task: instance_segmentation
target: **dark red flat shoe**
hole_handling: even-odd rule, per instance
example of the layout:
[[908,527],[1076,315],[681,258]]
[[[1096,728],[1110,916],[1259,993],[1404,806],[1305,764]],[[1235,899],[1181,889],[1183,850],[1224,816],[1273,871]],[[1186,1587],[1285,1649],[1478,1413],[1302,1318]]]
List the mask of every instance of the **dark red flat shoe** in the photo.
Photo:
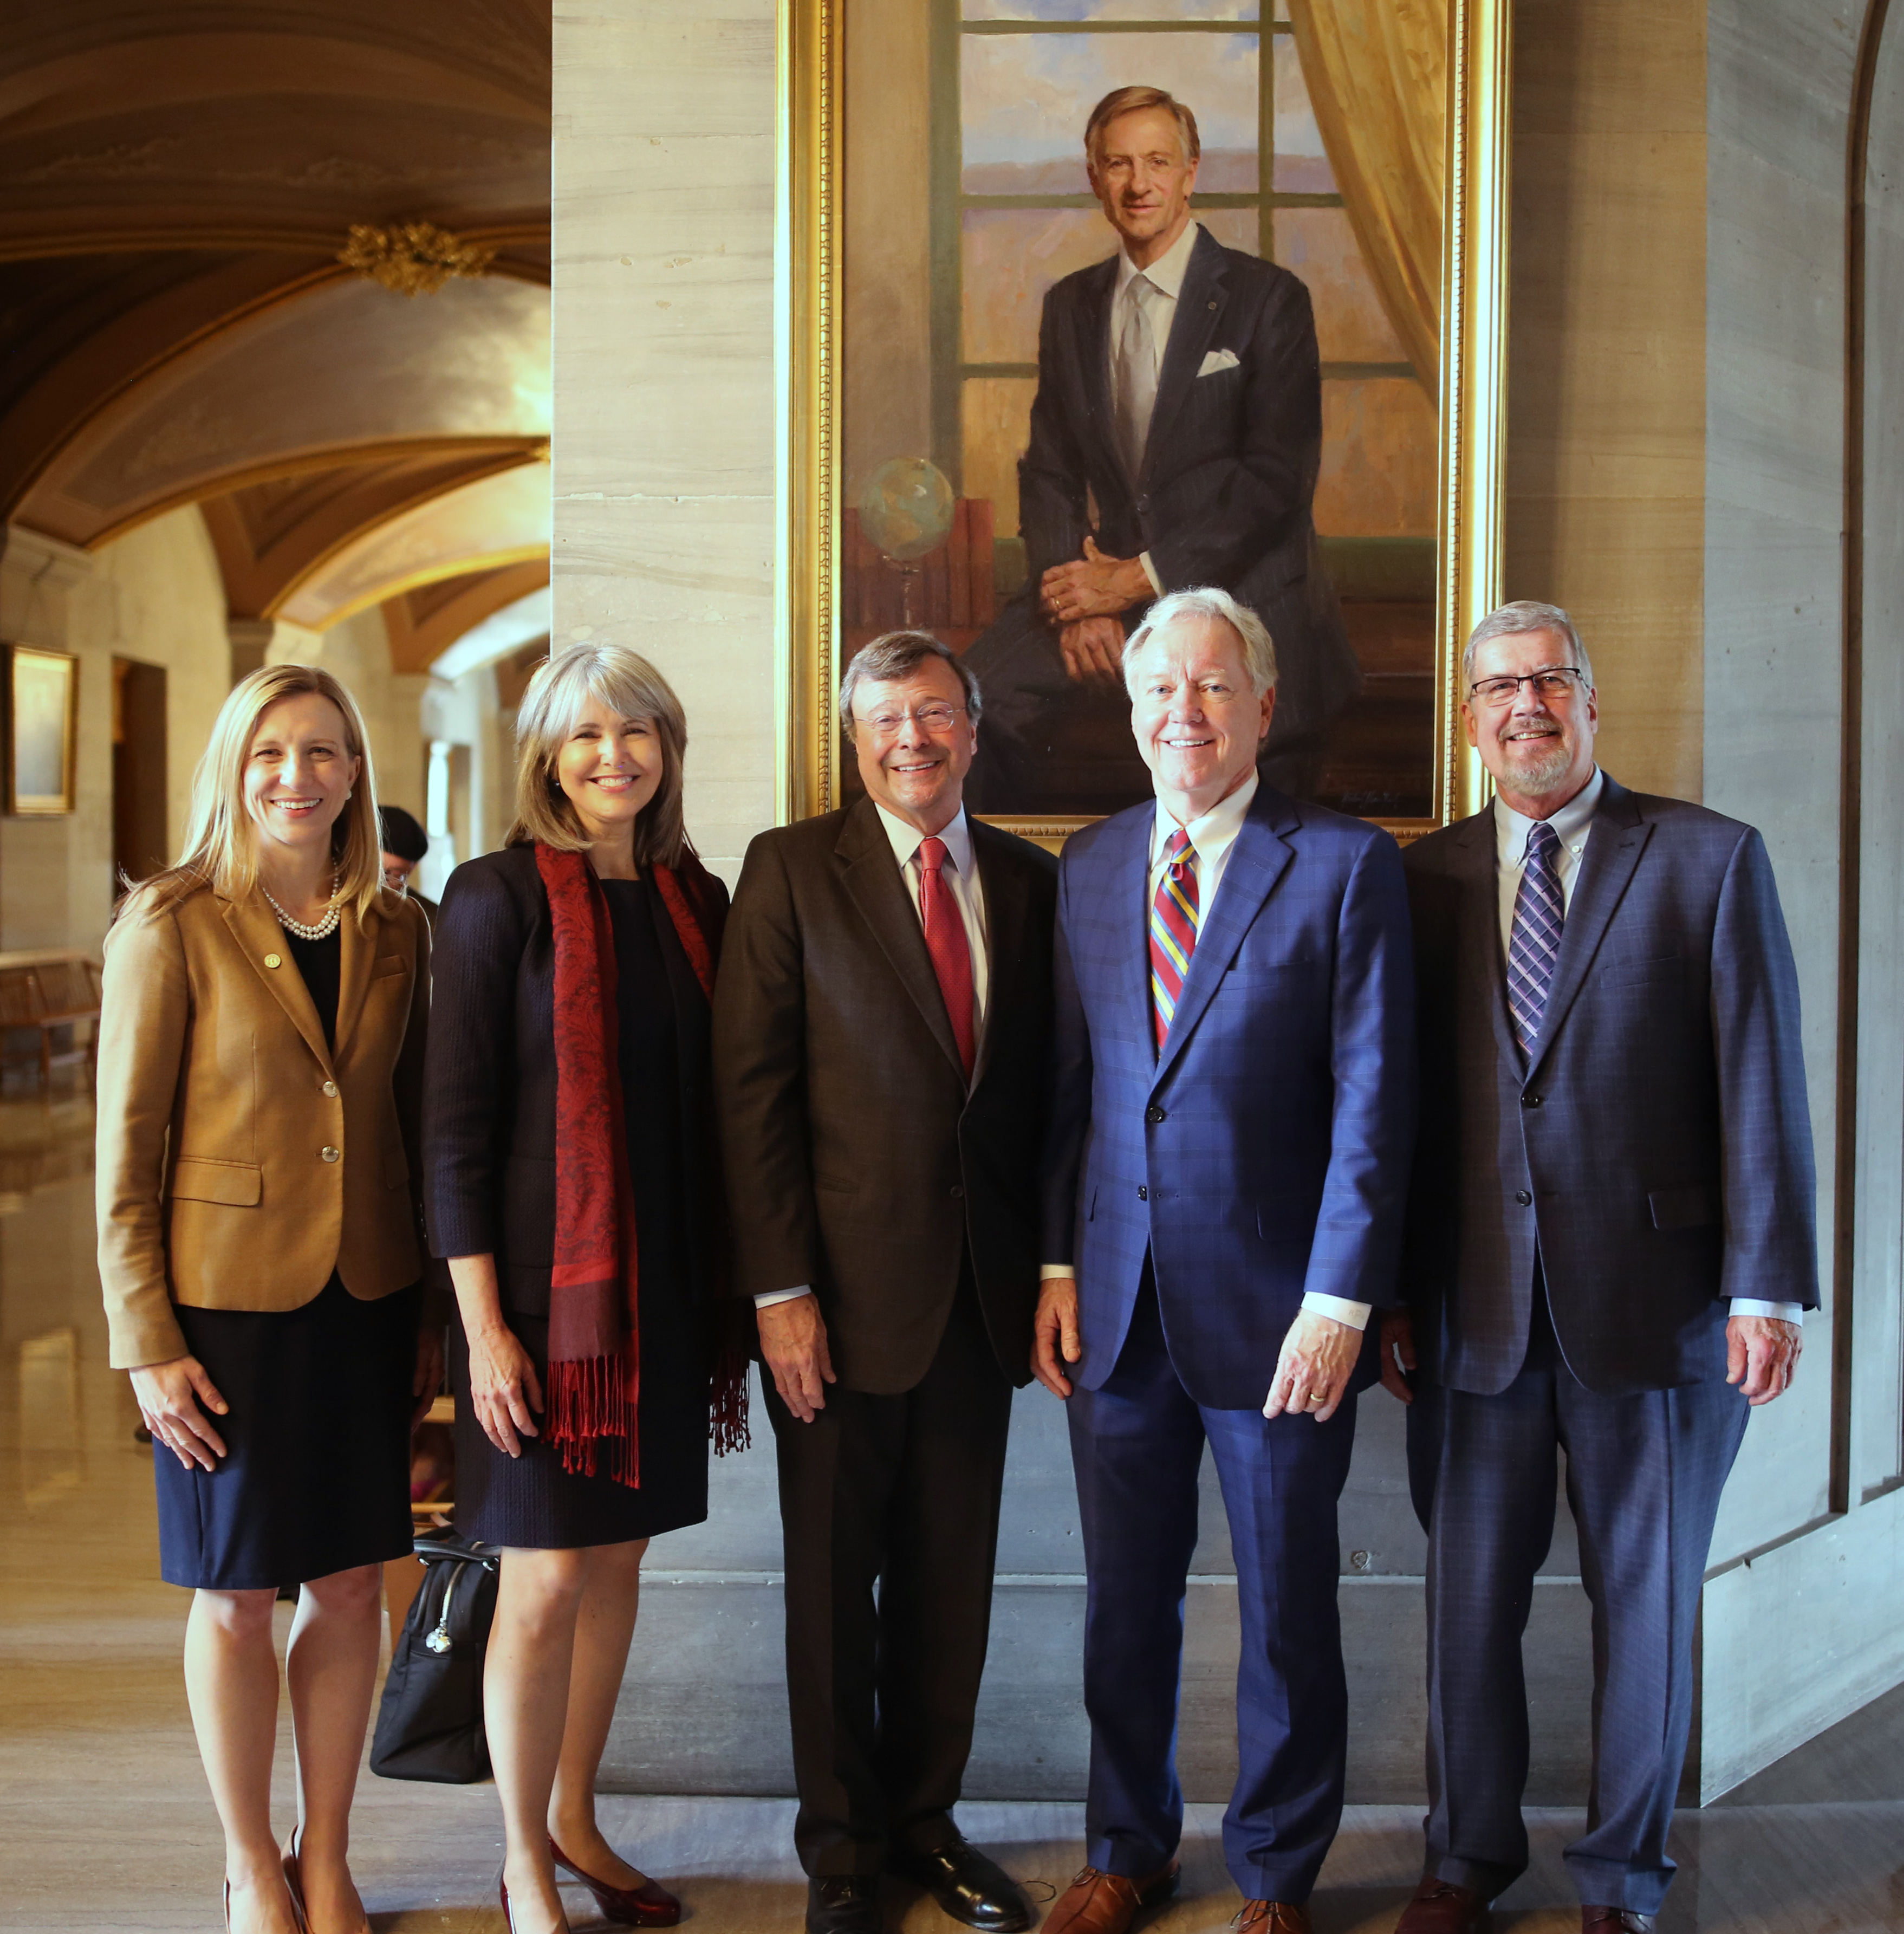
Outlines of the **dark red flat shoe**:
[[680,1899],[650,1878],[636,1890],[619,1888],[594,1878],[574,1866],[551,1837],[549,1848],[556,1865],[590,1890],[603,1917],[618,1924],[628,1926],[668,1927],[678,1924],[681,1914]]

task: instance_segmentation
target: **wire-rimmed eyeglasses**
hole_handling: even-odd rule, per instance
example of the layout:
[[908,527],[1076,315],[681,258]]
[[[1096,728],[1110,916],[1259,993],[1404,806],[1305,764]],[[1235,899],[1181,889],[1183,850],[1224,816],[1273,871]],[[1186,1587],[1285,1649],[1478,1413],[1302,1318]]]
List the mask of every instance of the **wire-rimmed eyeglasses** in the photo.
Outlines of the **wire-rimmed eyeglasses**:
[[887,707],[856,722],[882,738],[897,734],[908,721],[914,721],[932,734],[947,732],[968,709],[941,702],[937,702],[904,710]]
[[1547,702],[1564,701],[1574,694],[1577,679],[1584,685],[1586,673],[1577,666],[1547,667],[1528,674],[1497,676],[1477,681],[1469,688],[1469,699],[1491,709],[1499,709],[1514,703],[1521,685],[1532,685],[1537,695]]

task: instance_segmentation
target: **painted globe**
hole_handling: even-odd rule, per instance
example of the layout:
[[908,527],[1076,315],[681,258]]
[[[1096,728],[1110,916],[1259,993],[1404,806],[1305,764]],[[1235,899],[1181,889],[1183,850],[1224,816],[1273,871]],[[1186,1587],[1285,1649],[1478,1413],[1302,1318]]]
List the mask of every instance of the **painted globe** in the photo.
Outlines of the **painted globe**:
[[897,562],[920,558],[942,544],[951,532],[955,502],[952,487],[943,474],[929,460],[914,457],[893,459],[881,465],[866,484],[858,506],[862,527],[882,554]]

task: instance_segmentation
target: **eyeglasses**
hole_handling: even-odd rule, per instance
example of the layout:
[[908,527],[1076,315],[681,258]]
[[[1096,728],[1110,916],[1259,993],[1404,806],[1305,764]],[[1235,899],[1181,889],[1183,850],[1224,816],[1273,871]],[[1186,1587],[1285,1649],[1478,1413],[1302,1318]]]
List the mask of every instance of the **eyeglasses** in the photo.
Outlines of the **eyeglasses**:
[[1578,667],[1550,667],[1532,673],[1517,676],[1505,675],[1478,681],[1469,688],[1469,698],[1491,709],[1499,709],[1514,703],[1521,685],[1531,684],[1538,697],[1548,701],[1565,700],[1574,694],[1576,678],[1584,682],[1585,674]]
[[929,732],[936,734],[947,731],[968,708],[936,702],[910,710],[884,709],[857,721],[881,737],[890,737],[899,732],[908,721],[915,721]]

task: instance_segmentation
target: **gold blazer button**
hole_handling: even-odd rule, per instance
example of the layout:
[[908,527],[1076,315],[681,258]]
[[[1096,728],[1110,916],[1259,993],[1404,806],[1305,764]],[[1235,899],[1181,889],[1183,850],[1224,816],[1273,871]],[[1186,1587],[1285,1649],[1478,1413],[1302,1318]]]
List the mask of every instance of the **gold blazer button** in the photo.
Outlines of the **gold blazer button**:
[[327,1162],[333,1163],[340,1159],[340,1152],[335,1147],[327,1146],[320,1150],[321,1158]]
[[276,969],[282,965],[282,956],[275,952],[267,954],[264,957],[264,964],[269,969]]

